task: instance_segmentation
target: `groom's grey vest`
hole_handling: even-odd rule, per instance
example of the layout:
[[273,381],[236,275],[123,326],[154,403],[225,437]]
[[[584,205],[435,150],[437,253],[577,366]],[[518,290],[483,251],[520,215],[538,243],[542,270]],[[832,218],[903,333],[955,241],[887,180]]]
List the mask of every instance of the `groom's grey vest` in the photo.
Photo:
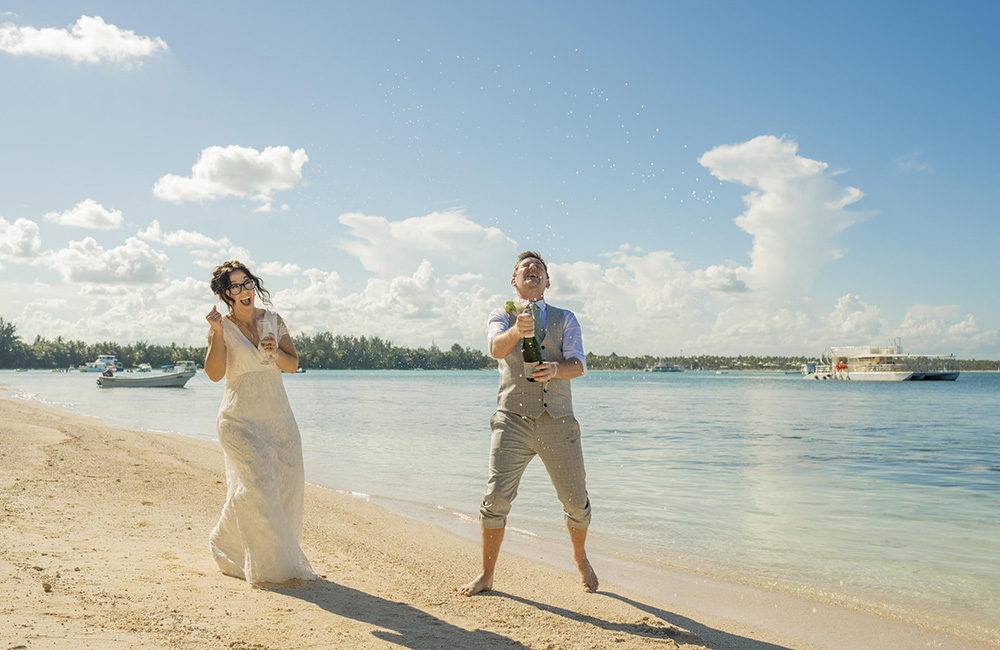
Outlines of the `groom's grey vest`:
[[[519,343],[509,355],[498,361],[500,376],[500,384],[498,396],[498,410],[510,412],[519,415],[537,418],[546,410],[554,419],[573,414],[569,379],[554,379],[544,383],[530,382],[525,379],[521,345]],[[546,305],[546,317],[545,338],[540,342],[543,361],[563,362],[562,343],[566,312],[550,305]],[[508,315],[509,326],[513,326],[516,317]]]

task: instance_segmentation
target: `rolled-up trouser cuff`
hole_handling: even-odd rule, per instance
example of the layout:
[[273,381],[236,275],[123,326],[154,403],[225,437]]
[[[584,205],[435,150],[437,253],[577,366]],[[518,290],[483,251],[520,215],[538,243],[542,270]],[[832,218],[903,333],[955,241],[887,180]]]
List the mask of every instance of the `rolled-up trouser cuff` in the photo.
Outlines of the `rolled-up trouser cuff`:
[[564,518],[567,525],[577,529],[586,529],[589,527],[591,520],[591,507],[589,497],[585,506],[577,513],[572,513],[572,514],[564,509]]
[[501,518],[485,517],[480,515],[479,521],[482,528],[489,529],[500,529],[505,528],[506,522],[506,518]]

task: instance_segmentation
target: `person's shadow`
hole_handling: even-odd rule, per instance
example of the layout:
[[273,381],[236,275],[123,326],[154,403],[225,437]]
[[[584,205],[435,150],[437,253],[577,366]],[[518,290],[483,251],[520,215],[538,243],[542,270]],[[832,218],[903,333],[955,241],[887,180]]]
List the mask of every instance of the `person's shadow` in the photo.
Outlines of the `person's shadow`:
[[593,596],[616,599],[667,623],[670,627],[659,625],[644,620],[636,623],[614,622],[506,593],[493,591],[492,595],[509,599],[576,621],[590,624],[609,631],[651,638],[669,638],[682,643],[694,643],[712,648],[739,648],[743,650],[791,650],[790,648],[729,633],[707,626],[689,618],[607,591],[600,591]]
[[298,583],[287,587],[273,586],[269,591],[309,602],[335,615],[370,624],[382,629],[372,631],[372,635],[385,641],[415,650],[439,650],[443,648],[512,649],[528,647],[507,637],[483,630],[467,630],[453,625],[409,605],[384,599],[361,591],[320,578],[314,581]]

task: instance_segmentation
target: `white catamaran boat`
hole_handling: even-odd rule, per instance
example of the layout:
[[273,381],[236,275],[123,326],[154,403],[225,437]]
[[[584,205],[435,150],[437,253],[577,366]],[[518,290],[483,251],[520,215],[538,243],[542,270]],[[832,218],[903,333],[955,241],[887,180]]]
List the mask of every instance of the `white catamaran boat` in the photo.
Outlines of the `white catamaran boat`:
[[803,366],[803,376],[808,379],[867,381],[955,381],[960,373],[956,368],[954,354],[908,354],[903,352],[900,339],[895,338],[889,347],[864,346],[832,347],[823,352],[821,363]]

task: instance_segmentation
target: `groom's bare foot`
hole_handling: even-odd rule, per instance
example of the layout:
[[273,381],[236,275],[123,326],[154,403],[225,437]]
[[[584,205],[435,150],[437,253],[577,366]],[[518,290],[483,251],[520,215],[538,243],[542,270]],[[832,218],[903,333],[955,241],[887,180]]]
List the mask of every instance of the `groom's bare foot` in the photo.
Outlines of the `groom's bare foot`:
[[488,577],[484,574],[480,574],[476,579],[458,588],[459,593],[466,596],[471,596],[482,592],[491,591],[493,582],[492,576]]
[[583,591],[590,593],[594,593],[598,591],[599,581],[595,572],[586,556],[581,559],[575,559],[574,561],[581,575],[583,587]]

